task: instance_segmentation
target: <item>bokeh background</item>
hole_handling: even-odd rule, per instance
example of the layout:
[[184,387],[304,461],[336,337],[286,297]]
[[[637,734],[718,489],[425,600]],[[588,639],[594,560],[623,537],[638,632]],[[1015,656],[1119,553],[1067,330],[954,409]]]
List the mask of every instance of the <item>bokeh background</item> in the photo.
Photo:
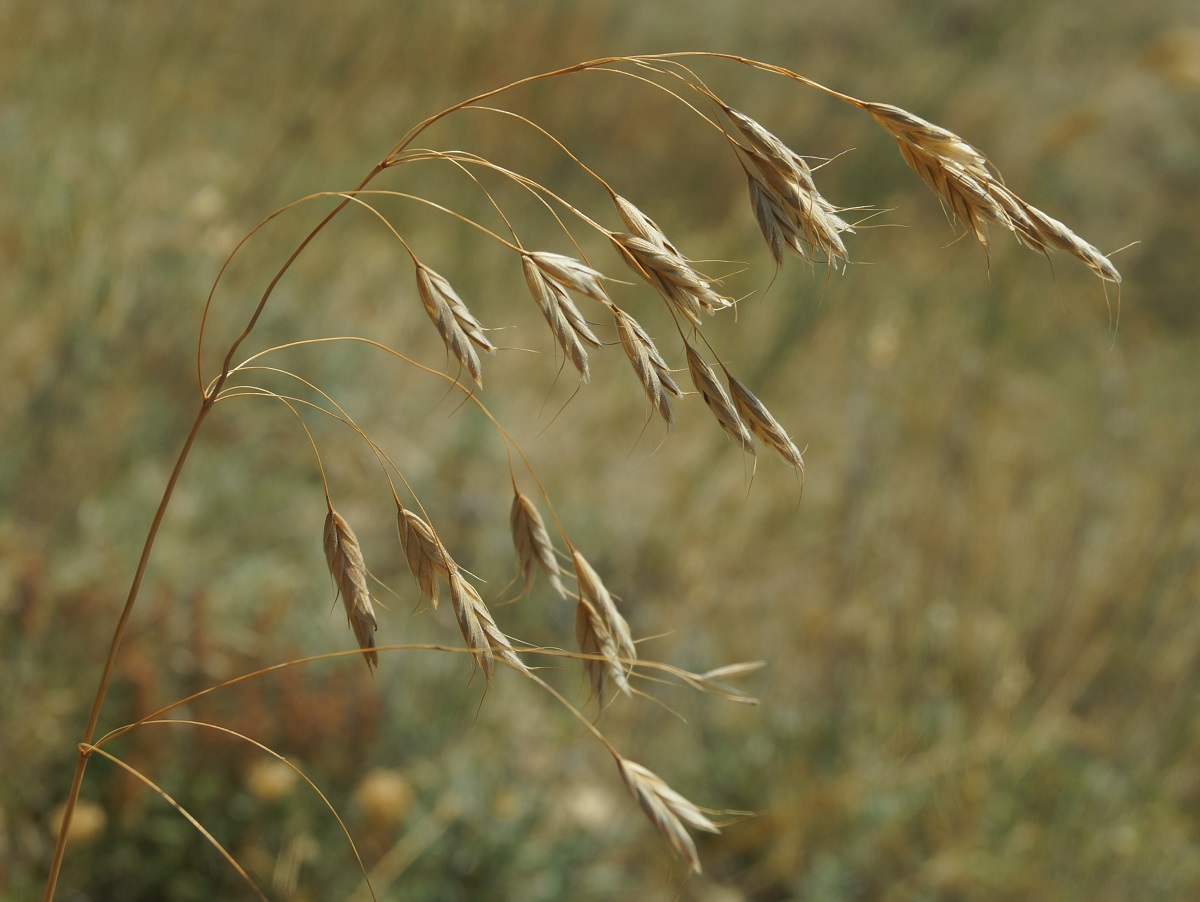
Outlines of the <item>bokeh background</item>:
[[[197,404],[195,349],[202,303],[225,255],[258,220],[301,195],[351,187],[414,122],[454,101],[534,72],[606,54],[689,49],[727,50],[787,66],[861,98],[893,102],[955,130],[989,154],[1012,188],[1114,256],[1126,279],[1119,295],[1070,258],[1043,259],[998,234],[990,258],[953,228],[886,136],[856,111],[802,87],[726,64],[700,67],[714,89],[806,154],[831,159],[820,184],[834,202],[883,210],[851,242],[852,266],[834,275],[789,261],[776,279],[731,158],[686,110],[626,79],[590,72],[512,94],[511,107],[536,119],[659,221],[691,257],[707,260],[747,302],[706,329],[720,355],[806,446],[806,481],[764,453],[755,471],[689,397],[670,435],[654,420],[618,348],[593,355],[593,382],[576,393],[509,257],[455,220],[408,204],[387,207],[398,227],[512,349],[487,360],[485,401],[523,442],[572,537],[618,594],[646,655],[700,670],[743,659],[769,662],[745,687],[764,701],[754,709],[647,685],[663,703],[618,701],[599,721],[619,748],[701,804],[758,813],[699,843],[706,874],[689,879],[627,796],[606,754],[548,697],[505,672],[487,692],[463,655],[389,652],[374,679],[344,657],[263,677],[184,711],[249,734],[300,764],[343,814],[385,899],[1182,899],[1200,896],[1200,316],[1196,300],[1200,175],[1200,16],[1193,2],[659,2],[37,2],[6,0],[0,17],[0,896],[37,897],[94,682],[147,525]],[[350,647],[320,551],[323,496],[307,440],[281,405],[249,400],[222,405],[210,421],[166,521],[101,725],[110,729],[211,683],[275,662]],[[337,397],[401,465],[457,559],[485,578],[489,601],[512,598],[505,452],[486,423],[431,378],[360,348],[277,355]],[[249,745],[194,727],[143,727],[110,747],[194,811],[276,899],[350,898],[361,876],[339,828],[317,797]],[[60,899],[240,899],[246,887],[177,814],[110,764],[93,761]],[[445,355],[416,297],[409,260],[372,217],[347,211],[283,281],[253,347],[316,335],[369,335],[437,367]],[[380,642],[459,642],[448,612],[415,612],[380,471],[360,443],[312,417],[337,507],[353,521],[384,591]],[[532,130],[496,116],[467,112],[429,132],[430,146],[474,150],[544,181],[610,226],[617,224],[595,188]],[[289,250],[329,205],[314,201],[281,218],[250,245],[221,285],[204,371]],[[542,585],[496,615],[520,639],[570,646],[573,613]],[[403,170],[387,183],[487,218],[478,193],[444,165]],[[568,250],[544,212],[508,193],[524,242]],[[613,287],[681,366],[667,319],[643,290]],[[550,675],[580,706],[587,696],[576,668],[561,663]]]

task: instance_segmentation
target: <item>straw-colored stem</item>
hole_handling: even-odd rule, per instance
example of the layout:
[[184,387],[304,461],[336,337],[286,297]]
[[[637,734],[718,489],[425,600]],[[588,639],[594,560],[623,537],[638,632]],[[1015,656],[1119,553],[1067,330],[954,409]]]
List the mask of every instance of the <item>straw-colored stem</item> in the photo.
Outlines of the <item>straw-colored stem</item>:
[[200,428],[215,402],[214,396],[208,396],[203,401],[168,480],[164,493],[150,526],[127,598],[116,625],[81,742],[73,780],[65,805],[43,899],[48,902],[53,899],[65,851],[66,841],[81,788],[86,765],[93,749],[91,745],[115,664],[118,651],[139,593],[157,534],[185,463],[199,433]]
[[[350,200],[345,198],[313,228],[286,260],[268,285],[242,332],[234,339],[225,357],[220,374],[203,395],[201,404],[172,470],[158,507],[149,528],[127,598],[117,621],[79,748],[79,754],[70,790],[67,797],[43,896],[44,902],[53,902],[65,852],[66,841],[80,793],[100,714],[115,667],[117,655],[140,591],[158,532],[181,474],[202,426],[232,370],[232,362],[237,349],[255,327],[276,286],[300,254]],[[387,167],[378,163],[353,191],[359,191]]]

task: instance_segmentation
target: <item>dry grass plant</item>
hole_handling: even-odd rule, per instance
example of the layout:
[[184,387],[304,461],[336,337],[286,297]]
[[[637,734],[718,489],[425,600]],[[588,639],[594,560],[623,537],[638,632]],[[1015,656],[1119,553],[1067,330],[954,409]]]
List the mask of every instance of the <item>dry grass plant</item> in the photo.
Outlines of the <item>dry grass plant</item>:
[[[740,450],[754,454],[756,439],[801,475],[804,457],[786,429],[748,387],[732,374],[702,330],[709,317],[735,308],[716,277],[704,274],[645,212],[580,160],[543,125],[489,104],[532,83],[563,79],[587,70],[603,71],[667,93],[731,150],[748,183],[752,213],[777,268],[791,252],[807,265],[848,266],[846,237],[855,233],[854,208],[837,207],[818,190],[814,168],[767,128],[726,102],[693,68],[698,63],[744,66],[829,95],[865,112],[898,143],[902,156],[955,219],[986,248],[995,225],[1043,255],[1059,249],[1083,262],[1106,282],[1119,283],[1119,272],[1099,250],[1010,190],[982,153],[953,133],[894,106],[852,98],[782,68],[722,53],[681,53],[597,59],[533,76],[457,103],[414,126],[352,190],[314,195],[271,214],[234,249],[230,260],[273,218],[314,203],[336,201],[277,270],[213,373],[204,374],[203,344],[222,269],[204,306],[197,352],[198,409],[150,526],[84,730],[44,898],[53,899],[88,761],[113,739],[162,718],[163,710],[96,738],[105,697],[161,522],[192,450],[215,407],[239,400],[280,402],[292,412],[310,443],[325,492],[324,550],[334,589],[345,608],[356,650],[371,670],[409,646],[397,644],[375,612],[367,557],[352,527],[333,507],[329,465],[307,424],[314,417],[328,417],[362,439],[376,459],[396,506],[399,543],[423,605],[436,612],[443,582],[466,648],[441,650],[468,654],[489,686],[496,677],[497,663],[534,683],[573,713],[616,763],[623,783],[659,834],[693,872],[702,868],[691,831],[716,832],[724,825],[720,813],[701,808],[678,793],[653,771],[624,757],[581,709],[539,676],[534,661],[580,660],[599,711],[617,695],[636,696],[635,679],[671,679],[717,698],[744,703],[754,700],[726,682],[753,673],[758,663],[729,664],[698,675],[640,657],[632,631],[604,580],[569,538],[528,454],[481,401],[484,367],[478,352],[497,354],[500,345],[448,280],[418,258],[407,229],[380,209],[383,197],[451,216],[512,252],[557,347],[583,384],[590,380],[588,351],[619,342],[654,413],[671,429],[674,401],[687,400],[674,377],[683,368],[719,426]],[[283,277],[326,225],[348,207],[361,209],[381,220],[415,265],[416,292],[456,373],[430,371],[384,343],[365,337],[313,338],[287,345],[356,342],[434,378],[491,425],[508,454],[513,497],[510,520],[518,577],[527,592],[541,571],[558,597],[576,604],[576,649],[566,652],[554,648],[561,636],[538,637],[536,645],[521,645],[508,636],[466,570],[453,560],[451,538],[442,536],[395,458],[303,374],[269,367],[266,362],[281,346],[238,358]],[[613,209],[587,212],[536,179],[463,151],[435,151],[416,144],[440,120],[470,107],[517,117],[551,140],[609,196],[623,230],[610,229],[600,223]],[[418,195],[373,186],[383,174],[403,175],[429,165],[452,165],[465,173],[492,203],[507,235]],[[618,308],[605,285],[623,283],[613,272],[589,260],[585,247],[610,247],[616,260],[656,292],[674,325],[672,344],[683,366],[671,366],[663,337],[654,338],[625,305]],[[490,179],[517,186],[552,211],[563,229],[563,248],[529,250],[487,186]],[[295,384],[291,394],[264,387],[256,381],[267,373]],[[264,895],[243,869],[239,871],[257,895]],[[528,482],[537,490],[527,495],[517,485]]]

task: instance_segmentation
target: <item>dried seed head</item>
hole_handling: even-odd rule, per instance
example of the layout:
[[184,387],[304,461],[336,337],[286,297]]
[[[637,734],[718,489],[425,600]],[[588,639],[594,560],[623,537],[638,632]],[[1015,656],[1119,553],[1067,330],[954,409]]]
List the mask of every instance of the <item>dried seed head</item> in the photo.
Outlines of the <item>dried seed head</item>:
[[379,663],[373,634],[378,628],[367,583],[367,572],[359,543],[348,523],[330,507],[324,524],[323,544],[329,570],[345,608],[350,625],[369,668]]
[[1116,266],[1095,247],[1081,238],[1064,224],[1005,190],[996,193],[1000,196],[1010,195],[1012,202],[1024,216],[1023,220],[1013,215],[1014,230],[1022,241],[1031,248],[1043,252],[1052,247],[1063,250],[1080,260],[1103,279],[1119,284],[1123,280]]
[[701,865],[694,843],[685,826],[711,833],[720,833],[719,828],[700,808],[672,789],[659,777],[648,769],[629,760],[617,757],[617,765],[622,779],[630,793],[659,832],[675,851],[697,873],[701,873]]
[[848,252],[840,236],[842,232],[854,232],[853,228],[838,215],[840,211],[818,194],[807,195],[798,191],[792,193],[791,199],[781,195],[747,169],[748,185],[752,207],[758,224],[777,265],[782,265],[784,248],[790,249],[801,258],[831,263],[848,260]]
[[451,602],[464,639],[488,681],[492,678],[494,670],[494,660],[497,655],[523,673],[529,674],[528,669],[517,655],[509,640],[499,628],[478,592],[461,574],[456,566],[450,572],[448,583]]
[[547,277],[574,291],[601,302],[608,302],[608,296],[603,288],[600,280],[604,278],[602,273],[571,257],[547,252],[532,252],[527,255]]
[[1008,189],[982,154],[955,134],[908,112],[888,104],[864,103],[863,108],[895,138],[906,162],[926,183],[953,215],[963,222],[981,244],[988,246],[987,224],[995,223],[1014,232],[1024,244],[1044,253],[1051,247],[1061,249],[1074,256],[1107,281],[1121,282],[1120,272],[1106,257],[1063,224],[1024,201]]
[[868,102],[863,105],[867,112],[887,131],[903,145],[908,145],[914,153],[928,156],[947,163],[952,163],[981,180],[991,179],[991,164],[979,151],[956,134],[894,105]]
[[439,598],[438,574],[447,579],[456,566],[431,526],[413,512],[398,505],[397,519],[399,538],[411,571],[418,585],[422,598],[436,610]]
[[602,709],[606,701],[606,685],[609,678],[622,691],[629,695],[628,679],[615,642],[602,617],[592,604],[580,597],[576,607],[576,639],[581,653],[585,656],[583,663],[589,682],[592,695]]
[[[600,654],[607,660],[607,673],[622,691],[629,695],[628,676],[638,655],[628,624],[617,608],[614,600],[598,575],[579,551],[573,549],[572,554],[578,588],[579,600],[576,615],[577,638],[584,654]],[[603,669],[597,674],[596,665],[600,662],[589,662],[589,671],[592,675],[593,689],[599,700],[603,702]]]
[[789,464],[803,472],[804,468],[803,459],[799,450],[783,428],[766,407],[749,389],[726,370],[725,373],[734,407],[751,432],[762,440]]
[[661,354],[646,332],[634,318],[613,304],[611,307],[620,341],[647,395],[669,427],[673,424],[672,409],[668,395],[680,396],[681,392],[671,376],[670,370]]
[[490,353],[496,350],[484,334],[482,327],[456,293],[447,280],[421,263],[416,263],[416,274],[418,290],[427,313],[435,325],[448,351],[471,375],[477,385],[482,385],[480,364],[478,356],[472,344]]
[[714,371],[690,345],[685,344],[689,373],[696,388],[716,418],[722,429],[745,451],[754,454],[753,437],[740,417],[733,403],[725,389],[718,380]]
[[702,312],[712,313],[732,306],[732,300],[715,292],[710,283],[697,272],[688,261],[672,249],[637,235],[622,233],[610,233],[609,237],[628,266],[656,290],[675,311],[693,323],[699,325]]
[[613,201],[623,222],[632,234],[678,257],[683,256],[670,241],[657,223],[626,199],[617,195],[613,195]]
[[839,214],[841,210],[828,201],[817,189],[807,162],[756,121],[732,108],[722,105],[725,112],[750,145],[748,148],[734,142],[740,152],[752,165],[746,169],[752,206],[758,223],[778,266],[782,263],[784,249],[788,247],[804,259],[814,258],[828,262],[848,259],[847,252],[839,233],[855,231]]
[[595,347],[599,347],[602,343],[593,333],[563,286],[555,280],[546,276],[529,254],[521,258],[527,284],[552,331],[557,342],[576,368],[584,382],[590,381],[588,357],[580,339]]
[[530,499],[519,491],[515,492],[510,514],[510,527],[526,591],[532,584],[536,566],[540,566],[556,591],[563,597],[568,597],[561,579],[557,557],[547,529],[536,507]]

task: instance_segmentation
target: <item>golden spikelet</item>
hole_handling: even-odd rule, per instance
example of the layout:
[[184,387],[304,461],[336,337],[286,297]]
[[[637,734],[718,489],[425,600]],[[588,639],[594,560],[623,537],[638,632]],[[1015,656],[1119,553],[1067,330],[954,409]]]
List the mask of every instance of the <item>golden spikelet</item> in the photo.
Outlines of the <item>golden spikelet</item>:
[[616,306],[611,306],[619,339],[648,397],[670,428],[673,422],[673,415],[669,395],[680,396],[681,392],[671,375],[669,367],[651,338],[634,318]]
[[580,374],[582,381],[590,381],[588,358],[583,342],[598,348],[603,344],[594,334],[562,284],[546,275],[531,254],[522,257],[523,270],[530,291],[542,312],[557,342]]
[[[637,658],[637,651],[628,624],[617,608],[615,602],[600,577],[579,551],[571,550],[578,589],[579,602],[576,613],[576,631],[581,650],[586,654],[600,654],[607,660],[608,673],[621,691],[629,695],[628,674]],[[595,666],[589,666],[594,692],[603,703],[603,671],[598,675]]]
[[740,417],[732,401],[711,367],[690,345],[685,344],[688,367],[693,383],[707,405],[713,413],[722,429],[745,451],[755,454],[752,435]]
[[565,598],[567,594],[561,578],[557,556],[544,522],[532,500],[516,489],[510,513],[510,526],[526,592],[531,587],[536,570],[539,565],[559,595]]
[[463,637],[488,681],[492,679],[496,654],[522,672],[528,674],[529,670],[517,655],[506,635],[500,630],[478,592],[462,575],[458,568],[454,567],[450,571],[448,581],[451,603]]
[[784,249],[788,247],[803,259],[811,258],[829,262],[848,259],[848,253],[839,233],[855,231],[839,214],[843,211],[831,203],[817,190],[808,163],[776,136],[751,118],[722,103],[722,108],[750,146],[735,145],[751,166],[746,169],[751,200],[756,219],[777,265],[782,263]]
[[605,688],[609,679],[622,691],[629,695],[628,678],[614,639],[603,618],[594,606],[581,596],[576,605],[576,641],[581,653],[585,656],[583,660],[584,670],[588,677],[591,692],[600,707],[604,706],[606,699]]
[[544,275],[563,286],[600,302],[608,303],[608,296],[601,283],[603,274],[574,258],[554,253],[534,251],[527,255]]
[[399,538],[411,571],[418,585],[421,597],[436,610],[439,598],[438,574],[448,579],[451,572],[456,566],[431,526],[416,514],[398,505],[397,519]]
[[341,515],[330,508],[324,523],[323,542],[328,568],[343,602],[348,620],[360,649],[364,650],[364,658],[369,668],[379,665],[373,633],[378,629],[367,583],[367,571],[359,543],[353,531]]
[[864,102],[860,105],[895,139],[906,162],[926,183],[955,217],[967,226],[982,245],[988,246],[987,223],[995,223],[1014,232],[1027,246],[1044,253],[1053,247],[1065,251],[1078,259],[1107,281],[1121,282],[1120,272],[1106,257],[1062,223],[1027,203],[1006,187],[983,155],[956,134],[892,105]]
[[424,306],[430,318],[434,323],[448,351],[471,375],[477,385],[482,385],[480,361],[473,345],[490,353],[496,350],[484,334],[482,327],[446,279],[421,263],[416,263],[417,288]]
[[1006,191],[998,192],[998,198],[1006,205],[1010,201],[1025,215],[1023,220],[1013,217],[1014,223],[1019,222],[1023,225],[1013,225],[1018,237],[1028,246],[1043,253],[1050,248],[1058,248],[1077,258],[1104,279],[1119,284],[1122,280],[1119,270],[1098,249],[1081,238],[1064,224]]
[[678,855],[686,861],[695,873],[701,873],[701,866],[694,842],[688,832],[687,827],[717,834],[721,830],[700,808],[667,785],[664,781],[647,768],[618,756],[616,760],[622,780],[630,793],[659,832]]
[[701,312],[713,313],[732,306],[732,300],[715,292],[708,281],[696,271],[655,222],[629,201],[617,195],[613,195],[613,201],[630,234],[609,233],[610,238],[627,265],[650,285],[678,312],[694,324],[699,324]]
[[725,374],[734,407],[751,432],[777,453],[785,462],[803,472],[804,464],[801,453],[790,437],[766,407],[749,389],[726,370]]
[[660,248],[678,257],[683,257],[654,220],[625,198],[614,194],[612,198],[619,215],[631,234],[643,239]]
[[715,292],[710,283],[697,272],[686,259],[668,248],[636,235],[624,233],[610,233],[609,237],[626,264],[660,294],[674,310],[694,324],[699,325],[702,313],[712,313],[732,306],[732,300]]

